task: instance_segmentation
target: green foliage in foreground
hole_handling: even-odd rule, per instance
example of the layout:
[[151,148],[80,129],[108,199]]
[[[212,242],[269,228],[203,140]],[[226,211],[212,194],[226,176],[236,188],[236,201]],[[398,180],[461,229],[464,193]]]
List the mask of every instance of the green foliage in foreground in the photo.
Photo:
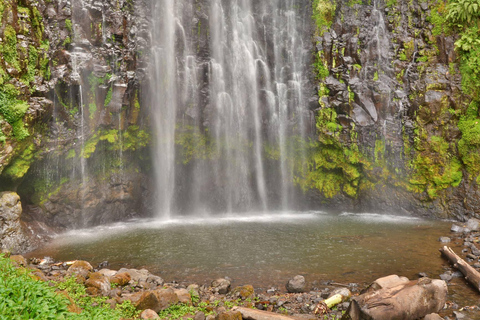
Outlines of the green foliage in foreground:
[[[112,309],[109,304],[105,303],[106,297],[93,297],[86,295],[85,288],[82,284],[77,283],[74,277],[67,278],[64,282],[55,283],[52,288],[45,282],[34,279],[30,271],[24,268],[17,268],[13,266],[10,260],[2,255],[0,255],[0,319],[10,319],[47,320],[51,319],[60,320],[64,319],[83,320],[99,320],[132,319],[137,317],[138,313],[130,301],[126,301]],[[67,297],[71,299],[76,306],[83,310],[80,314],[69,312],[67,307],[72,303]]]
[[18,269],[13,266],[9,259],[2,255],[0,258],[0,307],[2,319],[40,319],[44,320],[53,319],[67,319],[68,314],[67,305],[68,301],[65,297],[55,293],[55,288],[49,287],[46,283],[39,281],[33,279],[31,275],[26,269],[20,268]]

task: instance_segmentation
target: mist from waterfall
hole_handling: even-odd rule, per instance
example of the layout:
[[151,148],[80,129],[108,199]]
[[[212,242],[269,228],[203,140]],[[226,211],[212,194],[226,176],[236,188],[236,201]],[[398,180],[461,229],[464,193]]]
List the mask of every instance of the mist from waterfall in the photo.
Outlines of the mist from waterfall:
[[162,0],[153,2],[153,37],[152,54],[154,67],[151,71],[151,89],[152,119],[156,134],[156,143],[154,151],[154,164],[157,186],[156,210],[159,217],[167,218],[178,212],[233,212],[257,210],[287,209],[295,203],[292,168],[289,158],[294,152],[297,158],[305,155],[291,142],[293,137],[306,138],[308,123],[313,118],[307,105],[312,93],[308,85],[308,69],[311,63],[311,8],[309,1],[279,0],[270,1],[240,0],[235,1],[215,0],[196,3],[184,0]]

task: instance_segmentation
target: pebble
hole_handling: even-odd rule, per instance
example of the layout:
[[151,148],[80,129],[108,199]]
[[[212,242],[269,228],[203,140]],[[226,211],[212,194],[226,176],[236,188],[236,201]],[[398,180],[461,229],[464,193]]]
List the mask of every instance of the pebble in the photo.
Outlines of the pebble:
[[453,224],[450,230],[452,232],[459,233],[464,231],[464,228],[455,224]]
[[447,243],[451,242],[451,238],[443,236],[439,238],[439,242],[443,243]]

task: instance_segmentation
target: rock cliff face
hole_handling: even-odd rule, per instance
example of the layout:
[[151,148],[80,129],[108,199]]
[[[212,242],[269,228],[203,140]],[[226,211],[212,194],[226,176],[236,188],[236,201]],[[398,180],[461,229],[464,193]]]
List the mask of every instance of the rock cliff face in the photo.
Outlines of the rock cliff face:
[[[27,212],[35,220],[44,221],[48,224],[67,228],[87,226],[143,215],[145,205],[144,196],[149,183],[141,168],[148,167],[142,159],[147,159],[150,136],[143,128],[147,122],[142,104],[142,84],[145,78],[147,63],[145,57],[149,33],[148,4],[143,1],[112,1],[108,2],[86,1],[12,1],[3,6],[2,28],[0,34],[10,47],[3,46],[1,97],[11,94],[12,105],[0,110],[3,149],[0,153],[0,190],[16,190],[21,196]],[[9,112],[17,115],[11,122]],[[24,124],[17,130],[15,124]]]
[[[312,172],[326,176],[336,170],[336,181],[340,186],[336,192],[326,193],[329,181],[317,188],[332,199],[326,201],[335,206],[342,203],[352,210],[368,210],[411,213],[419,215],[463,219],[480,214],[478,204],[477,170],[460,147],[466,142],[461,139],[469,133],[460,129],[473,99],[462,93],[462,77],[459,70],[459,60],[454,46],[455,34],[444,32],[445,22],[437,17],[445,13],[445,2],[403,1],[328,1],[318,0],[313,3],[318,27],[317,44],[320,103],[317,121],[320,138],[320,149],[330,149],[330,154],[323,153],[323,160],[336,161],[337,165],[330,168],[319,162]],[[313,196],[325,201],[325,197],[317,193]],[[478,152],[475,146],[470,152]]]
[[[152,39],[152,3],[147,0],[111,0],[102,2],[90,0],[8,0],[0,4],[0,129],[0,191],[14,190],[21,196],[26,216],[49,225],[67,228],[89,226],[149,214],[152,188],[150,151],[151,137],[149,114],[152,85],[148,82],[153,61],[150,50]],[[443,2],[405,1],[313,0],[304,4],[313,7],[312,15],[317,24],[317,33],[312,35],[312,52],[317,56],[316,69],[319,97],[307,97],[309,108],[316,113],[318,142],[304,141],[307,160],[300,164],[294,156],[287,161],[294,166],[295,182],[304,190],[306,207],[324,208],[331,207],[342,210],[373,210],[462,219],[472,216],[480,217],[480,195],[476,181],[479,174],[472,153],[466,152],[467,120],[471,98],[463,94],[457,54],[454,45],[455,33],[445,34],[438,16],[442,14]],[[190,26],[197,26],[196,38],[189,41],[197,48],[198,60],[208,66],[208,27],[208,5],[201,2],[192,9]],[[198,100],[207,105],[199,121],[186,104],[180,111],[188,123],[201,121],[208,128],[208,89],[199,83]],[[206,157],[189,144],[193,137],[184,135],[177,150],[186,158]],[[176,164],[192,171],[193,164]],[[479,116],[474,110],[469,122]]]

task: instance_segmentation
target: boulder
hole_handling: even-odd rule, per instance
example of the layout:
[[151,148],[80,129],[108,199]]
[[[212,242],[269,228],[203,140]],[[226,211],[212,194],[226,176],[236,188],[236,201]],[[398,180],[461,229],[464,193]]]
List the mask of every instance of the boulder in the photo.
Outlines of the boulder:
[[196,313],[194,317],[194,320],[205,320],[206,318],[205,313],[200,311]]
[[117,273],[111,277],[110,278],[110,283],[115,284],[120,286],[124,286],[128,284],[130,282],[131,278],[130,274],[126,272],[120,272],[122,273]]
[[99,272],[89,273],[89,278],[86,280],[85,285],[87,288],[92,287],[98,289],[99,292],[103,295],[107,295],[110,291],[111,287],[109,279],[105,276]]
[[289,293],[300,293],[305,291],[306,284],[305,279],[304,277],[300,275],[296,275],[295,277],[287,281],[286,288]]
[[117,275],[119,273],[127,273],[130,275],[131,279],[131,281],[137,282],[137,283],[142,281],[145,282],[149,276],[149,274],[148,270],[144,269],[136,270],[138,269],[132,269],[122,268],[118,271]]
[[66,275],[69,276],[75,275],[75,276],[79,277],[87,278],[88,274],[93,271],[93,268],[89,262],[80,260],[76,260],[68,269]]
[[140,314],[140,318],[145,320],[150,319],[159,319],[159,315],[154,311],[150,309],[146,309]]
[[177,289],[173,292],[177,295],[179,302],[187,305],[191,305],[192,303],[191,296],[188,290],[186,289]]
[[132,301],[137,309],[142,310],[151,309],[158,312],[167,308],[171,305],[179,302],[178,298],[173,289],[168,288],[166,289],[154,290],[146,291],[140,294],[132,297]]
[[468,220],[466,224],[466,228],[470,230],[471,231],[479,231],[480,229],[480,220],[478,219],[472,218]]
[[255,292],[253,286],[249,285],[243,285],[245,286],[240,286],[235,288],[232,292],[232,296],[235,298],[240,298],[244,300],[249,298],[252,299],[254,298]]
[[452,232],[456,233],[460,233],[464,231],[466,229],[458,225],[454,224],[453,224],[450,230]]
[[23,256],[19,255],[13,255],[9,257],[11,258],[10,259],[14,265],[19,266],[25,267],[28,264],[26,259]]
[[238,311],[228,311],[230,312],[225,312],[218,315],[217,319],[220,320],[242,320],[242,314]]
[[20,251],[26,244],[26,239],[22,229],[20,219],[22,212],[22,208],[19,195],[13,192],[0,192],[0,249],[7,249],[13,252]]
[[443,236],[439,238],[439,242],[443,243],[447,243],[451,242],[451,238]]
[[220,278],[213,281],[212,282],[211,286],[215,292],[219,293],[220,294],[225,294],[230,290],[230,286],[231,284],[229,280],[222,278]]
[[422,318],[429,314],[438,312],[443,309],[446,301],[447,293],[447,286],[444,280],[433,280],[425,277],[415,281],[406,281],[406,278],[394,275],[376,280],[365,292],[358,296],[353,298],[348,308],[346,314],[341,318],[345,320],[376,319],[405,320]]

